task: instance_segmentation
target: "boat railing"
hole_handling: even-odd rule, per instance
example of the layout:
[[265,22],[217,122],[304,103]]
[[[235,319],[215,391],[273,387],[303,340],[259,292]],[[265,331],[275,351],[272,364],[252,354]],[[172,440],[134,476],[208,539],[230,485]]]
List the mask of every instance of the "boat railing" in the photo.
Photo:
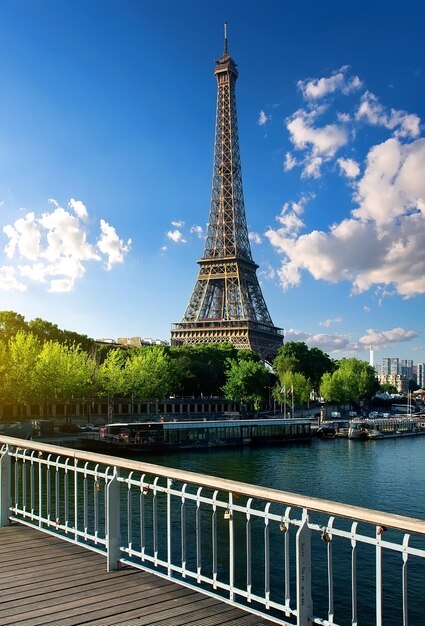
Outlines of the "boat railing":
[[425,521],[407,517],[182,470],[2,436],[0,440],[0,525],[19,522],[105,555],[108,570],[113,570],[123,564],[154,572],[162,577],[196,589],[282,625],[306,626],[311,623],[332,626],[362,623],[383,625],[388,615],[397,617],[396,623],[408,625],[408,615],[421,615],[421,593],[414,591],[425,576]]

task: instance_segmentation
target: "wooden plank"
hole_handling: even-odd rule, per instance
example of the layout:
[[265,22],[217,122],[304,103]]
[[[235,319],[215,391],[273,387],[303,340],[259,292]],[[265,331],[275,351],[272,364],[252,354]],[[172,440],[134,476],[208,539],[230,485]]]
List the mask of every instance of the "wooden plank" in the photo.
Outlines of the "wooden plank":
[[61,590],[67,585],[77,589],[82,587],[86,588],[87,584],[94,583],[92,584],[101,585],[110,580],[121,579],[131,574],[128,570],[117,570],[111,578],[111,573],[106,572],[94,574],[91,565],[83,569],[79,569],[79,573],[75,573],[71,575],[64,570],[49,577],[43,577],[39,576],[35,582],[30,582],[19,586],[20,591],[16,591],[16,584],[14,580],[10,580],[10,588],[0,587],[1,595],[1,602],[13,601],[15,602],[30,595],[33,597],[41,596],[45,597],[47,592],[49,594]]
[[[176,613],[175,600],[169,600],[163,601],[158,605],[149,607],[149,613],[144,612],[142,615],[139,610],[126,611],[125,614],[121,614],[121,618],[126,620],[122,623],[138,626],[147,626],[154,625],[158,621],[165,618],[172,618]],[[178,608],[179,614],[188,615],[196,611],[196,615],[204,606],[210,610],[213,606],[215,611],[216,607],[220,609],[222,605],[212,598],[193,593],[179,599]],[[87,623],[83,626],[115,626],[116,622],[116,616],[108,619],[103,618],[100,623],[97,619]]]
[[262,626],[270,623],[216,599],[148,572],[126,566],[107,574],[105,557],[72,543],[41,533],[37,530],[26,527],[13,526],[0,529],[0,553],[5,554],[6,560],[0,560],[0,622],[2,626],[81,626]]
[[[12,618],[8,617],[0,622],[4,626],[53,626],[62,625],[66,619],[72,617],[77,619],[69,623],[74,624],[84,624],[90,613],[98,619],[106,616],[119,615],[128,608],[135,608],[149,610],[150,605],[154,604],[161,601],[155,588],[147,592],[143,591],[143,595],[141,595],[141,590],[130,588],[125,596],[119,598],[113,597],[98,603],[96,598],[88,598],[86,603],[82,602],[76,607],[74,603],[65,603],[61,605],[59,610],[43,609],[27,614],[23,613]],[[177,587],[174,591],[167,594],[177,600],[181,596],[187,595],[188,590],[182,587]]]
[[[64,567],[59,564],[52,563],[50,566],[45,566],[43,570],[29,569],[25,572],[19,574],[19,586],[36,584],[37,582],[44,583],[71,575],[74,570],[72,570],[68,567]],[[9,573],[9,579],[7,576],[0,580],[0,590],[4,590],[16,587],[16,581],[17,577],[14,573],[11,577]],[[78,573],[82,573],[93,572],[93,562],[86,563],[80,563],[78,567],[78,572],[75,572],[78,578]],[[96,573],[100,576],[102,573],[109,574],[104,567],[96,568]],[[127,569],[116,570],[121,574],[127,571]]]
[[[76,564],[78,564],[81,560],[82,555],[69,553],[69,555],[59,555],[61,565],[66,563],[67,567],[71,567]],[[37,559],[37,564],[39,568],[53,568],[58,566],[58,563],[52,560],[52,555],[46,555],[45,557]],[[14,576],[20,576],[21,574],[25,575],[28,570],[29,564],[27,560],[26,560],[13,567],[13,572]],[[10,577],[11,568],[6,563],[5,565],[8,569],[0,571],[0,580],[6,578]],[[83,552],[87,558],[90,558],[88,551]],[[103,567],[105,567],[104,563],[105,563],[103,558],[102,561]]]
[[74,556],[78,554],[87,554],[88,550],[86,548],[71,544],[62,541],[61,544],[53,544],[34,546],[29,545],[28,548],[22,550],[19,546],[19,553],[16,548],[12,551],[2,552],[2,560],[10,566],[14,568],[14,562],[18,565],[24,563],[29,560],[46,558],[51,560],[51,550],[54,545],[55,547],[55,554],[66,556],[70,555]]
[[[102,602],[103,599],[125,596],[129,587],[127,577],[119,579],[113,576],[102,582],[101,588],[97,582],[87,584],[82,588],[80,585],[76,587],[64,583],[54,591],[49,587],[42,596],[27,596],[13,602],[13,606],[9,609],[3,610],[1,615],[6,616],[14,612],[18,613],[23,611],[28,612],[34,612],[41,608],[53,607],[54,606],[72,603],[73,605],[86,604],[89,597],[93,597],[93,602]],[[151,584],[157,589],[158,582],[155,581]],[[2,596],[2,603],[5,601]],[[100,588],[102,593],[98,592]]]

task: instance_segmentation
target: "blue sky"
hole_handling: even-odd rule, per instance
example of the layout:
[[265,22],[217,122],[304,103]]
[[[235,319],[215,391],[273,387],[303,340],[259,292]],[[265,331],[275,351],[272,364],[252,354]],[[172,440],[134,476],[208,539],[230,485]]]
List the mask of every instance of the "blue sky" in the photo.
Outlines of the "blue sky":
[[401,3],[361,2],[228,2],[97,0],[0,0],[0,310],[13,309],[32,319],[39,316],[63,327],[96,337],[140,336],[169,339],[171,323],[181,320],[198,272],[196,260],[202,256],[209,207],[214,139],[216,87],[213,61],[223,53],[223,20],[229,21],[229,51],[238,64],[237,103],[246,212],[259,279],[274,323],[286,330],[286,339],[307,341],[338,358],[351,355],[369,359],[369,345],[375,345],[376,362],[386,355],[425,361],[424,315],[425,269],[425,104],[423,34],[425,9],[419,0]]

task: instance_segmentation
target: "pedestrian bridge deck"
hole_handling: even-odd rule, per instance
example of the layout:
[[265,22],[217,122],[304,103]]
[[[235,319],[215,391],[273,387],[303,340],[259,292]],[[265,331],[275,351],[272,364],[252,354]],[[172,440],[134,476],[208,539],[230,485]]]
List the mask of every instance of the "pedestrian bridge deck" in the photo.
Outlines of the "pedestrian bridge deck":
[[265,626],[271,622],[246,613],[219,600],[204,595],[152,574],[124,566],[114,572],[106,572],[106,562],[104,557],[85,548],[27,527],[15,525],[0,528],[0,626],[194,626]]

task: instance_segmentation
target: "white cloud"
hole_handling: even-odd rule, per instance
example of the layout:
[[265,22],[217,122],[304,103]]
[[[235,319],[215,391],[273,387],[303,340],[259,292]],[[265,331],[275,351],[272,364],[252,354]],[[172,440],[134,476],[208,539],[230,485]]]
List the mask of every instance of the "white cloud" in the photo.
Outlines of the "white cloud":
[[266,234],[272,244],[283,257],[279,278],[283,288],[300,283],[302,270],[308,271],[315,279],[335,283],[345,280],[352,282],[352,293],[361,293],[377,285],[393,289],[398,294],[406,298],[425,292],[425,176],[425,139],[419,139],[409,144],[402,144],[399,138],[393,138],[370,149],[364,176],[357,182],[355,198],[359,206],[352,212],[352,216],[332,226],[328,232],[316,230],[306,234],[299,234],[299,228],[287,228],[269,229]]
[[361,345],[368,346],[372,345],[375,347],[386,347],[393,344],[401,342],[409,341],[418,337],[420,333],[414,330],[407,330],[401,327],[397,327],[386,331],[381,331],[374,329],[368,329],[366,335],[360,337],[358,341]]
[[166,234],[167,238],[176,243],[186,243],[186,241],[183,237],[183,235],[181,231],[177,229],[174,230],[170,231],[169,230]]
[[[93,246],[87,240],[87,233],[81,224],[78,218],[61,207],[57,207],[54,211],[47,213],[43,213],[41,217],[37,220],[37,224],[43,232],[47,241],[47,245],[39,252],[38,256],[46,259],[52,262],[57,261],[63,257],[67,257],[76,258],[82,260],[100,260]],[[27,258],[34,258],[27,255],[21,255]]]
[[200,225],[193,225],[190,229],[190,233],[197,235],[200,239],[201,238],[204,236],[203,229]]
[[360,173],[360,168],[358,164],[355,160],[348,158],[340,158],[336,160],[340,170],[340,172],[348,178],[356,178]]
[[250,241],[256,244],[260,244],[262,243],[262,239],[260,235],[258,233],[254,232],[249,232],[248,236]]
[[171,222],[172,226],[177,227],[175,228],[180,228],[184,226],[185,224],[185,222],[181,220],[175,220]]
[[8,258],[13,258],[16,252],[23,257],[29,259],[36,259],[40,252],[41,232],[34,213],[30,212],[26,216],[15,221],[14,225],[7,225],[3,227],[3,231],[9,238],[9,242],[5,248],[5,253]]
[[[355,217],[375,222],[379,231],[391,229],[401,233],[399,228],[395,228],[394,219],[402,220],[399,226],[406,226],[410,223],[407,217],[412,213],[421,214],[423,219],[425,196],[425,178],[423,174],[425,170],[425,139],[420,139],[408,144],[402,144],[398,138],[392,138],[371,148],[367,157],[367,165],[363,178],[359,181],[355,198],[359,206],[353,213]],[[401,241],[399,236],[395,236],[395,243]],[[422,226],[422,218],[418,221]]]
[[131,238],[126,242],[119,238],[114,227],[108,224],[105,220],[101,219],[100,222],[101,232],[101,236],[97,242],[97,247],[103,254],[107,256],[107,269],[111,270],[113,265],[123,262],[125,256],[129,251],[132,243]]
[[350,115],[351,114],[339,112],[337,114],[337,120],[343,123],[347,123],[351,121],[352,119]]
[[417,138],[420,134],[420,119],[417,115],[408,113],[404,111],[392,109],[388,112],[373,93],[368,91],[361,97],[361,102],[356,112],[356,120],[361,120],[366,121],[372,125],[381,126],[394,131],[397,136],[409,138]]
[[261,109],[257,123],[259,126],[263,126],[267,124],[267,122],[269,122],[271,118],[271,116],[266,115],[266,113],[262,110]]
[[338,334],[330,334],[320,333],[316,334],[310,333],[296,329],[290,329],[285,332],[285,341],[300,341],[304,342],[310,347],[317,347],[326,352],[333,353],[351,353],[362,352],[369,349],[372,344],[376,348],[387,347],[394,344],[415,339],[420,333],[414,330],[408,330],[401,328],[396,328],[386,331],[381,331],[373,329],[369,329],[365,335],[354,341],[349,336]]
[[320,333],[316,334],[312,334],[295,329],[290,329],[285,332],[285,341],[305,342],[310,347],[317,347],[326,352],[343,351],[352,351],[356,349],[355,345],[353,345],[348,337],[344,335],[330,334]]
[[284,171],[289,171],[293,169],[294,167],[298,165],[297,159],[289,152],[287,152],[285,156],[284,167],[283,165]]
[[58,292],[69,291],[74,287],[75,281],[85,274],[85,261],[101,261],[100,252],[106,255],[108,270],[114,264],[122,261],[131,244],[130,240],[125,244],[117,235],[115,230],[102,219],[100,223],[102,235],[96,245],[89,244],[87,231],[81,220],[87,220],[88,214],[86,207],[81,201],[71,198],[68,206],[72,213],[61,207],[55,199],[49,199],[49,203],[55,208],[51,211],[43,213],[39,218],[32,211],[2,229],[9,239],[4,251],[9,258],[18,261],[11,271],[10,267],[0,282],[0,289],[13,288],[20,290],[25,286],[16,276],[35,282],[48,283],[48,290]]
[[262,277],[267,280],[272,280],[276,277],[277,273],[275,268],[269,264],[266,264],[263,268],[258,271],[258,275]]
[[280,214],[276,218],[280,225],[278,229],[274,230],[271,228],[265,233],[273,245],[277,247],[281,238],[295,238],[299,232],[305,225],[301,217],[304,211],[305,206],[310,199],[315,196],[305,194],[301,196],[300,201],[287,202],[282,206]]
[[342,318],[340,317],[336,317],[338,318],[332,318],[322,321],[324,322],[319,322],[319,325],[324,327],[327,328],[337,323],[341,323],[342,322]]
[[330,157],[334,156],[338,149],[349,141],[346,129],[335,124],[329,124],[325,126],[317,128],[313,127],[310,116],[305,114],[302,110],[294,114],[287,123],[287,127],[290,133],[290,138],[295,147],[299,149],[303,149],[307,147],[311,147],[313,155],[322,155],[325,157]]
[[71,198],[68,204],[69,208],[71,208],[79,218],[85,221],[88,217],[88,214],[86,206],[84,205],[82,201]]
[[337,91],[340,91],[345,94],[350,93],[358,89],[362,86],[362,82],[358,76],[346,77],[348,66],[344,66],[328,77],[324,77],[317,79],[307,79],[298,81],[297,86],[303,94],[303,97],[307,100],[314,100],[322,98]]
[[320,178],[321,174],[321,168],[325,160],[321,157],[309,155],[304,162],[304,168],[302,174],[302,178],[310,177],[311,178]]
[[[349,142],[349,137],[346,127],[336,124],[330,124],[320,127],[313,126],[315,120],[321,111],[317,109],[311,113],[304,110],[299,110],[286,120],[286,126],[290,135],[290,140],[297,150],[305,150],[303,177],[319,177],[322,164],[334,157],[337,151]],[[289,169],[294,166],[293,157],[286,156],[284,168]]]
[[16,269],[12,266],[0,266],[0,290],[7,291],[12,290],[24,292],[27,288],[26,285],[19,281],[16,275]]

